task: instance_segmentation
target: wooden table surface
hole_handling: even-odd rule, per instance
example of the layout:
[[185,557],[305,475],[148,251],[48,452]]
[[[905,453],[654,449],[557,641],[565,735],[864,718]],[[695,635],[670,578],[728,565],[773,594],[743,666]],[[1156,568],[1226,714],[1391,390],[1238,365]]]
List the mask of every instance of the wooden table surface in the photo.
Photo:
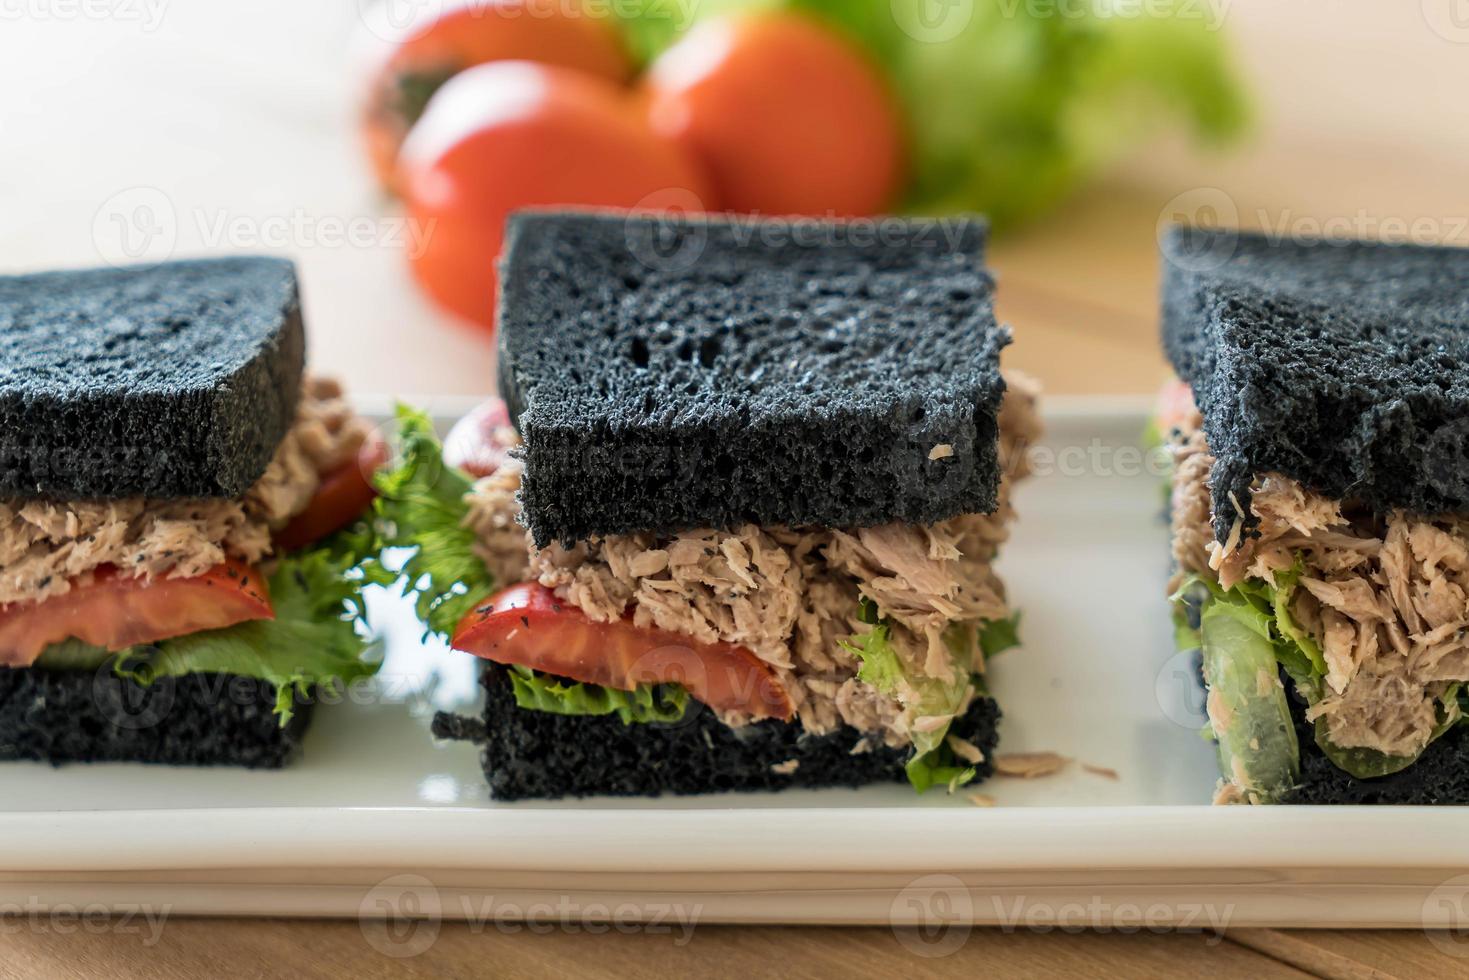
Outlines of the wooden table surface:
[[[394,217],[373,195],[353,141],[348,108],[363,36],[355,0],[254,0],[247,8],[208,0],[112,4],[113,16],[66,15],[82,5],[0,4],[0,271],[87,265],[116,255],[132,233],[153,229],[142,257],[234,250],[282,250],[302,264],[314,359],[364,393],[418,396],[488,392],[490,355],[485,337],[440,318],[414,291],[404,270]],[[1017,331],[1009,360],[1040,377],[1053,394],[1142,394],[1167,376],[1155,343],[1155,226],[1163,216],[1208,216],[1306,231],[1328,218],[1340,229],[1468,242],[1463,161],[1469,154],[1469,30],[1435,12],[1436,0],[1372,5],[1233,0],[1226,19],[1260,99],[1261,118],[1252,144],[1229,158],[1205,158],[1167,141],[1144,150],[1055,217],[996,246],[1002,315]],[[511,933],[445,925],[427,953],[400,961],[377,952],[356,922],[169,920],[156,944],[121,928],[18,922],[0,912],[0,977],[270,975],[289,971],[312,977],[580,974],[666,977],[688,973],[813,975],[887,973],[1161,976],[1171,975],[1380,977],[1469,972],[1469,940],[1417,933],[1236,931],[1227,936],[974,931],[956,954],[917,960],[889,929],[698,928],[686,947],[666,936]],[[368,241],[344,245],[337,239],[352,222],[367,222]]]

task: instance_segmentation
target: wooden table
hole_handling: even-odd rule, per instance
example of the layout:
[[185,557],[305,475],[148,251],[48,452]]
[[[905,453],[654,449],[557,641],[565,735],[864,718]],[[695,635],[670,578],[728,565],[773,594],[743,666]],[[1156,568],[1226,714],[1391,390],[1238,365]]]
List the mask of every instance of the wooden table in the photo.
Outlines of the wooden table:
[[809,978],[840,976],[1065,977],[1124,978],[1192,976],[1270,980],[1277,978],[1413,978],[1469,975],[1469,948],[1458,946],[1459,956],[1446,955],[1428,938],[1418,933],[1238,931],[1221,940],[1212,934],[1009,933],[976,929],[956,952],[941,958],[917,958],[885,929],[700,927],[683,947],[666,935],[507,932],[445,925],[430,949],[414,958],[393,959],[374,951],[355,922],[179,920],[167,923],[160,943],[147,947],[139,937],[90,932],[71,935],[34,932],[7,935],[0,960],[0,978],[68,977],[165,978],[182,980],[239,974],[312,978],[439,977],[498,976],[646,977],[655,980],[692,975]]
[[[441,319],[411,288],[395,238],[394,216],[375,198],[359,161],[349,121],[358,22],[356,0],[255,0],[247,8],[204,0],[114,6],[159,20],[26,13],[49,5],[5,5],[0,48],[0,270],[95,264],[133,226],[171,227],[173,255],[222,250],[285,250],[302,263],[314,361],[362,392],[416,397],[490,391],[490,348],[483,336]],[[1332,5],[1233,0],[1226,20],[1261,98],[1261,119],[1253,145],[1232,158],[1207,160],[1168,142],[1148,148],[1059,215],[995,247],[1003,317],[1017,332],[1008,361],[1040,377],[1053,394],[1139,394],[1153,389],[1167,374],[1154,342],[1157,220],[1221,202],[1241,223],[1310,229],[1312,221],[1332,218],[1370,234],[1420,219],[1435,237],[1465,241],[1463,162],[1469,151],[1463,94],[1469,87],[1469,36],[1431,23],[1418,3]],[[429,952],[409,960],[392,960],[373,950],[356,923],[170,921],[156,947],[117,930],[28,928],[0,918],[0,977],[270,975],[288,971],[314,977],[580,974],[665,977],[690,973],[815,975],[893,973],[1143,976],[1410,976],[1469,971],[1469,945],[1415,933],[1237,931],[1228,936],[974,932],[955,955],[919,961],[886,929],[699,928],[686,948],[655,935],[516,934],[446,925]],[[348,223],[366,221],[369,241],[351,246],[334,242]]]

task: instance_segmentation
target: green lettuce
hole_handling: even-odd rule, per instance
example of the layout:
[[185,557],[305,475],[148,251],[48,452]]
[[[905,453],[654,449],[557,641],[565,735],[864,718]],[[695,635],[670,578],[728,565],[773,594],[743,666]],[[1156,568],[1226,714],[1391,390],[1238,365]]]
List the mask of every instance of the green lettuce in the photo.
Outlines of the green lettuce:
[[981,651],[987,660],[1010,649],[1017,648],[1021,644],[1019,632],[1021,613],[1017,612],[1010,616],[1002,619],[985,622],[980,629],[978,640]]
[[[859,660],[858,679],[913,709],[914,718],[956,716],[972,689],[984,692],[982,677],[972,673],[975,630],[957,623],[943,635],[954,665],[952,682],[910,672],[891,641],[891,624],[877,619],[875,606],[864,598],[859,617],[872,626],[841,644]],[[975,779],[976,769],[958,759],[946,741],[951,722],[930,731],[914,731],[912,738],[914,754],[905,767],[909,782],[920,794],[939,784],[952,790]],[[1011,638],[1017,619],[1011,619],[993,634],[991,642],[1002,645]]]
[[381,664],[377,645],[366,639],[367,619],[360,592],[365,583],[383,580],[376,568],[371,534],[359,528],[282,559],[268,581],[275,617],[175,638],[115,654],[74,641],[48,648],[36,665],[48,670],[94,670],[111,660],[117,673],[146,686],[161,678],[210,673],[226,674],[265,681],[278,688],[275,710],[283,727],[293,717],[296,695],[306,696],[311,688],[341,685],[375,675]]
[[[469,510],[464,498],[474,486],[470,477],[444,461],[440,442],[428,415],[401,404],[398,408],[397,463],[377,475],[379,532],[384,548],[408,549],[409,556],[401,568],[409,590],[415,593],[417,614],[428,633],[450,638],[463,618],[497,589],[497,583],[476,551],[476,536],[464,524]],[[511,680],[518,705],[524,708],[566,715],[619,715],[626,722],[681,720],[687,707],[687,693],[678,685],[640,686],[630,693],[588,684],[560,684],[524,668],[512,667]]]
[[475,552],[476,534],[463,525],[468,509],[464,499],[473,486],[470,477],[445,462],[431,419],[424,413],[400,404],[396,414],[399,426],[396,465],[379,472],[375,480],[380,495],[375,505],[384,548],[406,548],[412,550],[402,569],[409,589],[416,593],[417,614],[429,633],[449,637],[473,607],[494,592],[495,583],[483,560]]
[[591,716],[618,715],[624,724],[645,723],[673,723],[682,720],[688,708],[688,695],[680,685],[641,686],[630,692],[582,683],[566,683],[542,675],[522,666],[510,666],[509,675],[517,705],[521,708],[563,715]]
[[1282,662],[1293,678],[1300,678],[1299,683],[1307,683],[1309,679],[1323,677],[1327,670],[1323,654],[1315,640],[1295,623],[1290,610],[1290,603],[1304,571],[1304,560],[1298,556],[1295,566],[1288,571],[1274,574],[1274,589],[1261,585],[1270,592],[1275,623],[1284,642],[1280,653]]
[[1016,225],[1049,209],[1087,178],[1170,123],[1183,123],[1203,144],[1222,145],[1242,133],[1249,112],[1212,8],[1185,0],[1110,8],[1105,4],[992,0],[945,4],[924,0],[644,0],[618,7],[632,48],[644,60],[654,57],[698,19],[746,10],[783,9],[813,14],[846,35],[864,50],[887,78],[902,106],[908,131],[911,178],[905,207],[921,214],[983,211],[1000,228]]

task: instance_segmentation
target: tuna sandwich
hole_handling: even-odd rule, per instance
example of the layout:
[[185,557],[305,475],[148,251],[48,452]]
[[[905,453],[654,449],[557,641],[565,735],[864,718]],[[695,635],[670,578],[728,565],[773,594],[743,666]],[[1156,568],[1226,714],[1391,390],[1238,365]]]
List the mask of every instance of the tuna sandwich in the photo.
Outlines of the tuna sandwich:
[[361,633],[360,570],[372,557],[370,466],[381,450],[335,383],[303,374],[305,340],[294,268],[286,261],[243,258],[0,278],[0,697],[0,759],[64,763],[106,761],[277,767],[288,761],[308,723],[314,696],[323,685],[349,682],[376,671],[372,650]]
[[408,568],[426,626],[483,661],[484,713],[437,719],[437,735],[481,741],[492,795],[502,799],[707,792],[910,781],[917,789],[958,786],[990,775],[1000,713],[987,687],[988,659],[1016,642],[1016,618],[994,565],[1013,516],[1012,491],[1038,427],[1032,387],[998,369],[1008,332],[994,322],[980,223],[892,222],[881,236],[864,224],[672,219],[608,214],[530,213],[513,218],[501,273],[498,382],[503,399],[460,424],[442,459],[426,418],[405,412],[401,465],[384,478],[381,508],[401,545],[418,549]]
[[1469,250],[1340,241],[1273,241],[1254,235],[1179,229],[1165,243],[1164,342],[1181,382],[1163,425],[1172,454],[1173,599],[1180,644],[1201,652],[1209,735],[1216,741],[1221,772],[1218,801],[1250,803],[1469,803],[1469,733],[1464,724],[1464,683],[1469,680],[1469,451]]

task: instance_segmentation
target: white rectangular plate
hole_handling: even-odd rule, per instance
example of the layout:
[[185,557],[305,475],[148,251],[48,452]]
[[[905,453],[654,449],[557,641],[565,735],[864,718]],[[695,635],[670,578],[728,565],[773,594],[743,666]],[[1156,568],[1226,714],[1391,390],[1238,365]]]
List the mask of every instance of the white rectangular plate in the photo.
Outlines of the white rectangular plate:
[[1032,780],[997,778],[978,788],[998,805],[978,808],[965,794],[916,796],[902,786],[671,799],[490,803],[472,746],[434,744],[426,727],[435,708],[465,707],[475,692],[473,660],[419,640],[419,629],[402,603],[380,595],[373,610],[390,643],[384,674],[370,694],[319,709],[298,763],[275,773],[112,766],[0,765],[0,907],[146,903],[181,914],[376,915],[397,909],[453,918],[623,914],[738,922],[900,923],[935,917],[1002,925],[1460,925],[1469,891],[1469,814],[1460,808],[1216,808],[1208,805],[1216,777],[1212,750],[1196,733],[1202,718],[1187,663],[1172,656],[1166,604],[1167,543],[1157,474],[1138,448],[1142,405],[1053,400],[1039,474],[1019,492],[1020,525],[1000,561],[1015,603],[1024,610],[1024,647],[993,662],[992,683],[1004,711],[1001,751],[1057,751],[1076,760],[1060,775]]

